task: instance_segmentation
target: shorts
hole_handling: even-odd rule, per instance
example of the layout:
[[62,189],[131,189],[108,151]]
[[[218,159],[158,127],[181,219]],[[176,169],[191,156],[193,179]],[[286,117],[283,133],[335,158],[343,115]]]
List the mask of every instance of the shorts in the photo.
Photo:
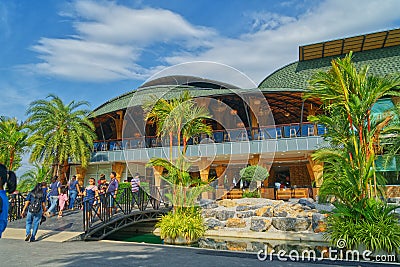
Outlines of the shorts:
[[113,208],[115,205],[115,200],[113,195],[109,195],[108,198],[108,208]]

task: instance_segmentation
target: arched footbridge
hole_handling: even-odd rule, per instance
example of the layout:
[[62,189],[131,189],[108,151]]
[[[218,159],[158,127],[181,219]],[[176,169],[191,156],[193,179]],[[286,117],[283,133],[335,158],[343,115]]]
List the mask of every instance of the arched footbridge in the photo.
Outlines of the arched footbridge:
[[83,226],[84,230],[83,239],[88,241],[91,240],[101,240],[105,238],[109,235],[131,225],[144,222],[157,221],[160,216],[168,213],[171,209],[170,205],[163,197],[156,186],[147,190],[140,188],[138,192],[132,193],[130,188],[120,189],[115,199],[111,193],[101,194],[96,198],[83,201]]

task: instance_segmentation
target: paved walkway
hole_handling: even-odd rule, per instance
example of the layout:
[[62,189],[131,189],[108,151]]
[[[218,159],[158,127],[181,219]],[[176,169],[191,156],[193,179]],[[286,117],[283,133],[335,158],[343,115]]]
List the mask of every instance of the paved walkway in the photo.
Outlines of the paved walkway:
[[[68,211],[64,212],[64,216],[61,218],[57,218],[57,215],[47,219],[43,224],[39,226],[39,230],[37,236],[37,240],[43,240],[57,242],[63,242],[78,239],[83,232],[82,225],[82,211],[78,210],[73,211]],[[22,219],[11,222],[9,222],[5,232],[3,234],[4,238],[23,240],[25,236],[25,219]]]
[[83,266],[87,267],[102,266],[116,266],[120,267],[127,266],[197,266],[201,267],[226,266],[232,267],[237,266],[267,266],[271,267],[280,266],[297,266],[301,267],[312,266],[377,266],[372,264],[362,263],[334,262],[327,261],[314,263],[308,262],[301,262],[279,261],[275,259],[271,261],[259,261],[255,253],[247,253],[209,250],[194,248],[187,248],[162,245],[156,245],[108,241],[86,242],[81,241],[58,243],[41,241],[33,243],[26,242],[21,240],[2,238],[0,241],[0,257],[1,261],[0,265],[9,267],[18,266],[50,266],[54,267],[61,266]]

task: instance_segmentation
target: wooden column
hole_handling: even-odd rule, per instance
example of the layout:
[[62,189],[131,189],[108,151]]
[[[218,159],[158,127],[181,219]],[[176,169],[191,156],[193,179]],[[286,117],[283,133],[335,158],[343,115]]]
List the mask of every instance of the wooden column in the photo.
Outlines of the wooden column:
[[161,178],[164,168],[161,166],[153,166],[154,182],[154,186],[159,187],[160,187],[161,183]]
[[310,158],[308,159],[307,168],[309,173],[312,181],[316,181],[315,182],[316,187],[320,187],[323,181],[322,174],[323,176],[323,163],[314,161]]
[[86,168],[82,168],[81,166],[76,166],[76,176],[80,187],[84,186],[84,181],[87,170]]
[[[210,168],[210,164],[207,160],[206,158],[202,158],[199,163],[198,167],[199,169],[201,180],[203,182],[208,183],[209,172]],[[202,194],[202,198],[204,199],[208,199],[208,192],[203,192]]]
[[121,181],[121,177],[123,172],[125,168],[125,163],[116,162],[112,164],[112,169],[115,173],[116,171],[116,177],[119,182]]
[[224,186],[224,173],[226,169],[226,166],[220,165],[219,164],[216,168],[216,172],[218,181],[218,187],[219,187],[223,188]]
[[116,135],[117,139],[122,139],[123,127],[124,120],[123,117],[123,111],[119,111],[117,112],[118,116],[119,117],[114,119],[116,129]]

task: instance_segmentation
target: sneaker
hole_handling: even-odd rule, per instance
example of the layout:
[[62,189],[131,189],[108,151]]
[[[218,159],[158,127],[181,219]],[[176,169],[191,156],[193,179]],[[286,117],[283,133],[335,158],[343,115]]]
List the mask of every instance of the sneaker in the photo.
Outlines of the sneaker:
[[31,234],[28,234],[27,236],[26,234],[25,241],[29,241],[31,237]]
[[33,237],[31,237],[29,241],[30,242],[36,242],[36,239]]

